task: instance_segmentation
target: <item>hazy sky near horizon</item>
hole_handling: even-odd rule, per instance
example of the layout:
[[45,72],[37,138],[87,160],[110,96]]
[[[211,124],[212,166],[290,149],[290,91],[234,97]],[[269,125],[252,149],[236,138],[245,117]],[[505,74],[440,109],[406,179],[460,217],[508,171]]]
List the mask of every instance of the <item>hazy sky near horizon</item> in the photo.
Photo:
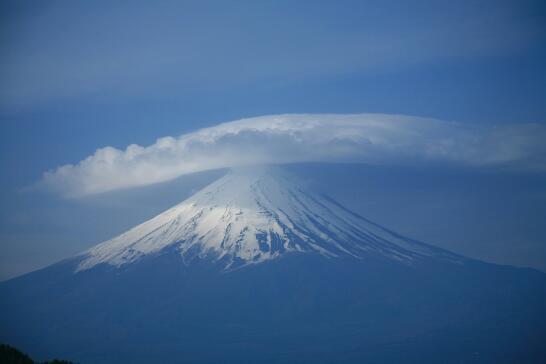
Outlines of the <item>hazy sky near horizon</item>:
[[[505,128],[532,123],[544,129],[546,122],[546,10],[541,1],[339,1],[323,2],[301,1],[114,1],[3,1],[0,5],[0,164],[4,172],[0,184],[0,279],[11,277],[67,257],[152,216],[222,172],[213,171],[156,185],[72,200],[50,193],[28,191],[27,187],[42,179],[43,173],[67,164],[75,164],[107,146],[123,150],[130,145],[152,146],[159,137],[182,135],[223,122],[254,116],[289,113],[380,113],[432,118],[466,125],[472,130],[496,127]],[[323,165],[323,170],[338,175],[338,182],[313,168],[299,164],[299,174],[313,176],[358,211],[412,236],[478,258],[546,269],[546,228],[539,222],[545,216],[546,191],[543,171],[470,170],[451,166],[377,167]],[[364,196],[363,187],[373,191],[373,205]],[[406,177],[409,183],[393,183]]]

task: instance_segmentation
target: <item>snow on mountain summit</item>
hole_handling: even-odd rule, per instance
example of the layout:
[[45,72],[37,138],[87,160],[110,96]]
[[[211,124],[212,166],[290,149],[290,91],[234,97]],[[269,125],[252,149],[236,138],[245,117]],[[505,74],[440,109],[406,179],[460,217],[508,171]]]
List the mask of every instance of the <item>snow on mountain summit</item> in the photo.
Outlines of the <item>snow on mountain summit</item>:
[[374,256],[409,263],[426,257],[435,256],[450,260],[457,260],[456,256],[442,250],[402,237],[351,212],[329,198],[312,193],[288,175],[278,169],[257,167],[234,170],[174,207],[114,238],[97,245],[84,253],[77,270],[85,270],[102,263],[119,266],[137,261],[145,256],[158,253],[167,248],[174,248],[188,265],[194,259],[211,259],[227,269],[263,262],[293,252],[317,253],[330,258],[348,256],[359,259]]

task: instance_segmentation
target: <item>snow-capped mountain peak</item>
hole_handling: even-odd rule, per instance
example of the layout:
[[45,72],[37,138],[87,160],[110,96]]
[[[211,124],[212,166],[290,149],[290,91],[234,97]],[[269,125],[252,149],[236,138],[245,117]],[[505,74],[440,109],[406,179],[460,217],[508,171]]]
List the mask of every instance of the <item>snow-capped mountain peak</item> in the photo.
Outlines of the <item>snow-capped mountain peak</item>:
[[277,169],[256,167],[234,170],[206,187],[176,206],[116,237],[100,244],[84,253],[78,271],[85,270],[102,263],[118,266],[134,262],[145,256],[158,253],[173,247],[188,265],[194,259],[210,259],[228,269],[262,262],[295,252],[317,253],[330,258],[348,256],[358,259],[374,256],[409,263],[428,256],[438,256],[452,260],[457,257],[438,249],[402,237],[351,212],[329,198],[309,192],[306,188],[284,172]]

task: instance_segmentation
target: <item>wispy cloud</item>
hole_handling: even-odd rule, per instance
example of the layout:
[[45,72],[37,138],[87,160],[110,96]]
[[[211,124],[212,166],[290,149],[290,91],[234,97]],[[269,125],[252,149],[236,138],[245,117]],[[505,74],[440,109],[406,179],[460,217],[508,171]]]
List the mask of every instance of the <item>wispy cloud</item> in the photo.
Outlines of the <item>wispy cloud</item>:
[[293,2],[258,3],[250,1],[241,6],[218,1],[214,6],[200,2],[159,2],[152,5],[148,2],[108,3],[107,11],[99,12],[90,4],[69,1],[36,5],[34,11],[5,11],[4,30],[0,50],[5,55],[0,60],[0,107],[17,109],[47,102],[85,99],[106,92],[110,97],[128,95],[155,95],[168,87],[184,90],[221,85],[235,86],[270,81],[293,82],[297,80],[404,70],[415,65],[442,63],[448,60],[477,59],[520,52],[543,42],[545,28],[532,19],[536,9],[525,1],[519,3],[490,0],[478,5],[471,1],[445,2],[423,1],[409,7],[402,0],[385,7],[384,2],[350,1],[344,5],[310,2],[294,6]]
[[470,125],[425,118],[397,115],[373,114],[342,115],[332,114],[293,114],[256,117],[229,122],[180,136],[159,138],[153,145],[145,147],[133,144],[122,150],[111,147],[99,148],[94,154],[74,165],[69,164],[45,173],[39,184],[66,197],[77,197],[115,190],[164,182],[186,174],[213,169],[258,164],[278,164],[300,162],[356,162],[374,164],[399,165],[447,164],[477,167],[496,166],[546,171],[546,127],[538,124],[520,124],[489,127]]

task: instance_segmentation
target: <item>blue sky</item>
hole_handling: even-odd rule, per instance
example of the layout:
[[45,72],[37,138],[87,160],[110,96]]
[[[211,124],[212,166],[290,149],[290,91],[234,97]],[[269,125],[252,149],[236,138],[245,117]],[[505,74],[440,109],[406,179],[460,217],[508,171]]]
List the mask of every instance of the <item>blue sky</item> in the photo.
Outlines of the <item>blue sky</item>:
[[[529,123],[546,124],[546,45],[546,12],[540,1],[440,1],[230,2],[50,1],[4,1],[0,8],[0,164],[4,172],[0,184],[0,280],[67,257],[149,217],[176,202],[219,172],[206,172],[157,185],[70,200],[48,192],[30,192],[25,188],[40,180],[45,171],[82,160],[105,145],[123,149],[134,143],[147,147],[163,136],[176,136],[226,121],[261,115],[287,113],[384,113],[428,117],[476,126],[497,126]],[[546,194],[545,173],[472,169],[455,167],[412,168],[323,165],[319,170],[304,164],[298,168],[299,173],[315,176],[316,184],[327,183],[331,192],[367,216],[411,236],[478,258],[546,269],[546,230],[539,221],[545,214]],[[364,187],[373,192],[373,207],[362,194]],[[341,176],[332,184],[330,173]],[[393,183],[405,178],[409,183]]]

